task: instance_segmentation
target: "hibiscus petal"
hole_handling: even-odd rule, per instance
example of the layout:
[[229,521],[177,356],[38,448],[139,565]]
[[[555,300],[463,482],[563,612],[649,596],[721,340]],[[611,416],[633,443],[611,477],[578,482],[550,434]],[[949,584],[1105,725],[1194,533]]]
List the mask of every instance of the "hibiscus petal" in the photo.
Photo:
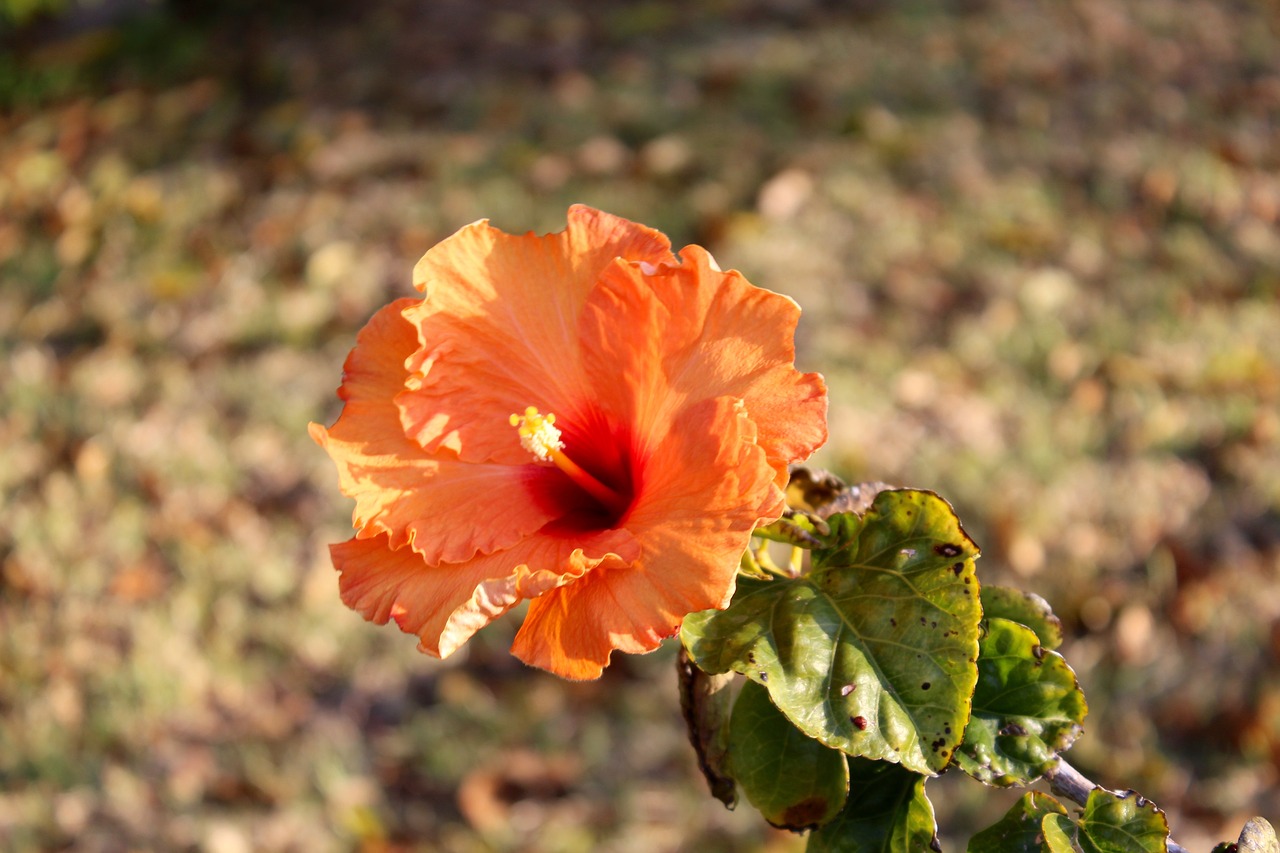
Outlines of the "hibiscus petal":
[[640,552],[631,534],[616,530],[573,539],[550,535],[533,536],[508,551],[485,555],[466,562],[430,565],[409,548],[392,549],[385,534],[371,539],[356,538],[330,547],[333,563],[340,573],[341,600],[368,620],[382,625],[393,618],[404,632],[418,635],[420,651],[446,658],[476,632],[526,598],[533,598],[605,565],[622,565]]
[[[825,439],[825,394],[820,376],[798,373],[791,364],[798,308],[786,298],[751,287],[736,272],[722,273],[703,250],[691,246],[676,260],[664,236],[645,227],[583,207],[573,208],[565,232],[544,237],[506,235],[482,222],[463,229],[424,256],[414,273],[424,301],[401,300],[372,318],[348,360],[342,390],[344,412],[331,429],[312,424],[312,435],[335,458],[343,491],[355,499],[356,538],[332,549],[344,600],[373,621],[396,620],[429,654],[447,655],[483,626],[525,598],[533,601],[513,648],[518,657],[564,676],[596,677],[614,650],[648,652],[677,630],[686,613],[728,604],[738,563],[756,525],[781,514],[787,463],[803,459]],[[531,406],[557,416],[563,444],[554,467],[533,464],[507,418]]]
[[[650,445],[664,441],[673,417],[685,407],[712,396],[729,395],[741,398],[760,431],[759,443],[768,454],[778,485],[785,485],[788,465],[806,458],[827,439],[825,382],[818,373],[800,373],[793,365],[795,351],[793,337],[801,311],[790,298],[751,285],[737,271],[719,272],[707,251],[692,245],[682,251],[683,264],[652,267],[617,260],[602,273],[600,283],[590,296],[582,314],[581,333],[587,382],[599,392],[599,405],[633,427]],[[619,329],[661,329],[661,334],[625,335]]]
[[[362,331],[344,367],[344,379],[339,394],[346,402],[342,414],[330,429],[311,423],[310,434],[332,456],[339,474],[341,491],[356,501],[352,522],[363,538],[387,533],[390,547],[398,548],[408,542],[428,562],[468,560],[475,555],[506,548],[553,520],[562,511],[556,494],[565,479],[557,470],[533,465],[475,465],[457,461],[446,454],[432,455],[404,435],[393,399],[408,374],[403,360],[418,347],[416,330],[401,314],[418,300],[403,298],[378,311]],[[501,524],[493,517],[501,511]]]
[[427,293],[424,301],[405,314],[418,327],[419,345],[409,361],[408,387],[397,399],[405,431],[429,451],[445,447],[465,461],[523,462],[527,457],[507,424],[507,416],[531,406],[557,413],[584,394],[577,336],[579,314],[601,271],[617,257],[657,264],[674,262],[668,239],[655,230],[581,205],[572,207],[565,231],[543,236],[506,234],[482,221],[466,227],[428,251],[414,269],[414,282]]
[[773,470],[762,448],[755,443],[756,429],[737,400],[727,397],[698,403],[679,413],[667,439],[643,462],[645,487],[624,523],[642,545],[638,560],[622,569],[598,569],[572,583],[553,589],[533,601],[514,643],[512,653],[528,663],[567,678],[584,679],[598,677],[614,649],[636,654],[652,650],[678,630],[686,613],[726,606],[732,595],[739,560],[758,521],[777,519],[783,508],[783,495],[773,481]]

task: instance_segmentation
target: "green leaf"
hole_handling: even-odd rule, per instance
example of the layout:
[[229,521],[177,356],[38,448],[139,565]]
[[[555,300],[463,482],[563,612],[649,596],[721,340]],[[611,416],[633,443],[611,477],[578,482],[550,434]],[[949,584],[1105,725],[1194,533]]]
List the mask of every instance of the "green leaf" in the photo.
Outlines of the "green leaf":
[[744,685],[734,705],[729,725],[729,767],[748,799],[772,825],[785,829],[798,830],[816,827],[832,819],[844,805],[849,786],[849,775],[844,755],[800,732],[773,704],[765,688],[749,680]]
[[926,777],[886,762],[849,758],[850,792],[847,802],[837,817],[813,833],[806,848],[807,853],[917,853],[941,850],[936,834],[936,823],[932,806],[924,791]]
[[1048,853],[1084,853],[1083,849],[1077,842],[1078,828],[1072,820],[1065,815],[1049,814],[1044,817],[1042,825]]
[[1065,816],[1068,812],[1057,800],[1048,795],[1037,792],[1030,792],[1022,797],[1000,821],[974,836],[967,847],[967,853],[1047,853],[1050,849],[1045,838],[1044,820],[1046,816],[1053,814]]
[[1121,796],[1101,788],[1095,788],[1089,795],[1083,815],[1079,820],[1080,842],[1085,853],[1166,853],[1169,830],[1164,813],[1151,802],[1131,791]]
[[829,517],[829,546],[812,551],[812,570],[799,578],[762,581],[743,578],[728,610],[706,611],[686,617],[681,640],[699,667],[712,674],[735,670],[766,686],[775,704],[803,732],[851,755],[896,762],[913,771],[932,775],[945,767],[969,716],[971,698],[976,681],[980,608],[973,562],[979,552],[947,503],[933,493],[918,491],[882,491],[864,516],[840,514]]
[[988,632],[980,643],[977,686],[974,693],[972,715],[964,733],[964,742],[956,754],[957,764],[970,775],[984,783],[1001,786],[1030,784],[1055,765],[1059,753],[1066,750],[1079,734],[1088,707],[1072,670],[1058,653],[1044,650],[1031,628],[1002,618],[988,620]]
[[1052,650],[1057,649],[1063,641],[1061,622],[1044,599],[1036,594],[1002,586],[984,585],[980,594],[984,618],[1002,618],[1022,624],[1032,629],[1045,649]]
[[1169,833],[1164,814],[1151,803],[1133,792],[1121,795],[1096,787],[1089,795],[1083,814],[1078,820],[1073,820],[1056,800],[1046,795],[1029,793],[999,822],[972,838],[967,853],[1166,853]]

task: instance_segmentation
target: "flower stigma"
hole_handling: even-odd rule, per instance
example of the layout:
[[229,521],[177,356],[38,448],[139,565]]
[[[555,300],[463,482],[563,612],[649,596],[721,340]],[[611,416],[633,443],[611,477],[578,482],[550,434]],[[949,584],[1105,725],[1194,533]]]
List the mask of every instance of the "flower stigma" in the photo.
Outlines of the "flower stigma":
[[555,416],[552,412],[542,416],[536,407],[528,406],[523,415],[510,414],[509,424],[517,429],[522,447],[541,462],[551,461],[577,485],[612,511],[619,512],[626,507],[627,500],[615,490],[606,485],[577,464],[563,452],[565,446],[561,438],[561,432],[555,425]]

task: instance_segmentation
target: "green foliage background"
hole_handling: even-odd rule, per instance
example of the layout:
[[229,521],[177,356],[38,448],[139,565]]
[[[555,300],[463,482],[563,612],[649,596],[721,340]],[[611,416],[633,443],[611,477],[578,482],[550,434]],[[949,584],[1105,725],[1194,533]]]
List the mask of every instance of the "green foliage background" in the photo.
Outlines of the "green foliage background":
[[[1138,789],[1168,810],[1177,840],[1196,849],[1238,830],[1239,814],[1280,815],[1280,128],[1280,19],[1262,2],[929,0],[484,3],[374,0],[360,4],[106,4],[0,31],[0,842],[3,850],[796,850],[804,841],[766,830],[748,808],[729,813],[707,794],[681,730],[670,651],[619,660],[599,683],[566,684],[523,669],[505,654],[514,623],[501,623],[445,664],[418,656],[411,638],[367,625],[340,605],[324,545],[345,538],[349,508],[304,423],[334,418],[341,362],[363,320],[388,299],[408,293],[411,264],[437,239],[482,216],[511,231],[560,229],[568,203],[583,201],[702,243],[758,284],[793,295],[804,308],[799,361],[830,378],[832,443],[817,460],[847,477],[938,490],[982,548],[979,578],[1044,594],[1064,621],[1063,653],[1089,697],[1090,714],[1071,758],[1095,780]],[[948,850],[1014,805],[950,774],[930,786]]]

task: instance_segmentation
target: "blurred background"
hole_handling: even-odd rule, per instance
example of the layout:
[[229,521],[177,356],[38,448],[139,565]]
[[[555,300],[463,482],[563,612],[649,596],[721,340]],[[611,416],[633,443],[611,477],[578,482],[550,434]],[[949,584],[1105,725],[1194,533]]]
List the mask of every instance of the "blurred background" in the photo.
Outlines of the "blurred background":
[[[1060,613],[1092,714],[1070,759],[1098,783],[1141,791],[1167,810],[1180,843],[1206,850],[1254,813],[1280,817],[1280,7],[1265,0],[647,0],[263,2],[0,0],[0,848],[9,851],[800,851],[804,840],[766,830],[749,807],[730,813],[707,795],[679,721],[671,650],[616,660],[600,682],[573,685],[525,668],[506,654],[517,620],[498,622],[447,663],[417,654],[413,637],[369,625],[341,605],[325,546],[348,537],[350,512],[327,457],[306,438],[307,421],[333,422],[342,361],[368,315],[409,288],[419,254],[463,224],[484,216],[511,232],[560,230],[568,204],[582,201],[708,246],[723,264],[803,305],[798,361],[830,379],[832,440],[816,461],[845,477],[935,489],[950,500],[984,551],[979,576],[1043,593]],[[952,773],[930,784],[950,851],[1012,802]]]

